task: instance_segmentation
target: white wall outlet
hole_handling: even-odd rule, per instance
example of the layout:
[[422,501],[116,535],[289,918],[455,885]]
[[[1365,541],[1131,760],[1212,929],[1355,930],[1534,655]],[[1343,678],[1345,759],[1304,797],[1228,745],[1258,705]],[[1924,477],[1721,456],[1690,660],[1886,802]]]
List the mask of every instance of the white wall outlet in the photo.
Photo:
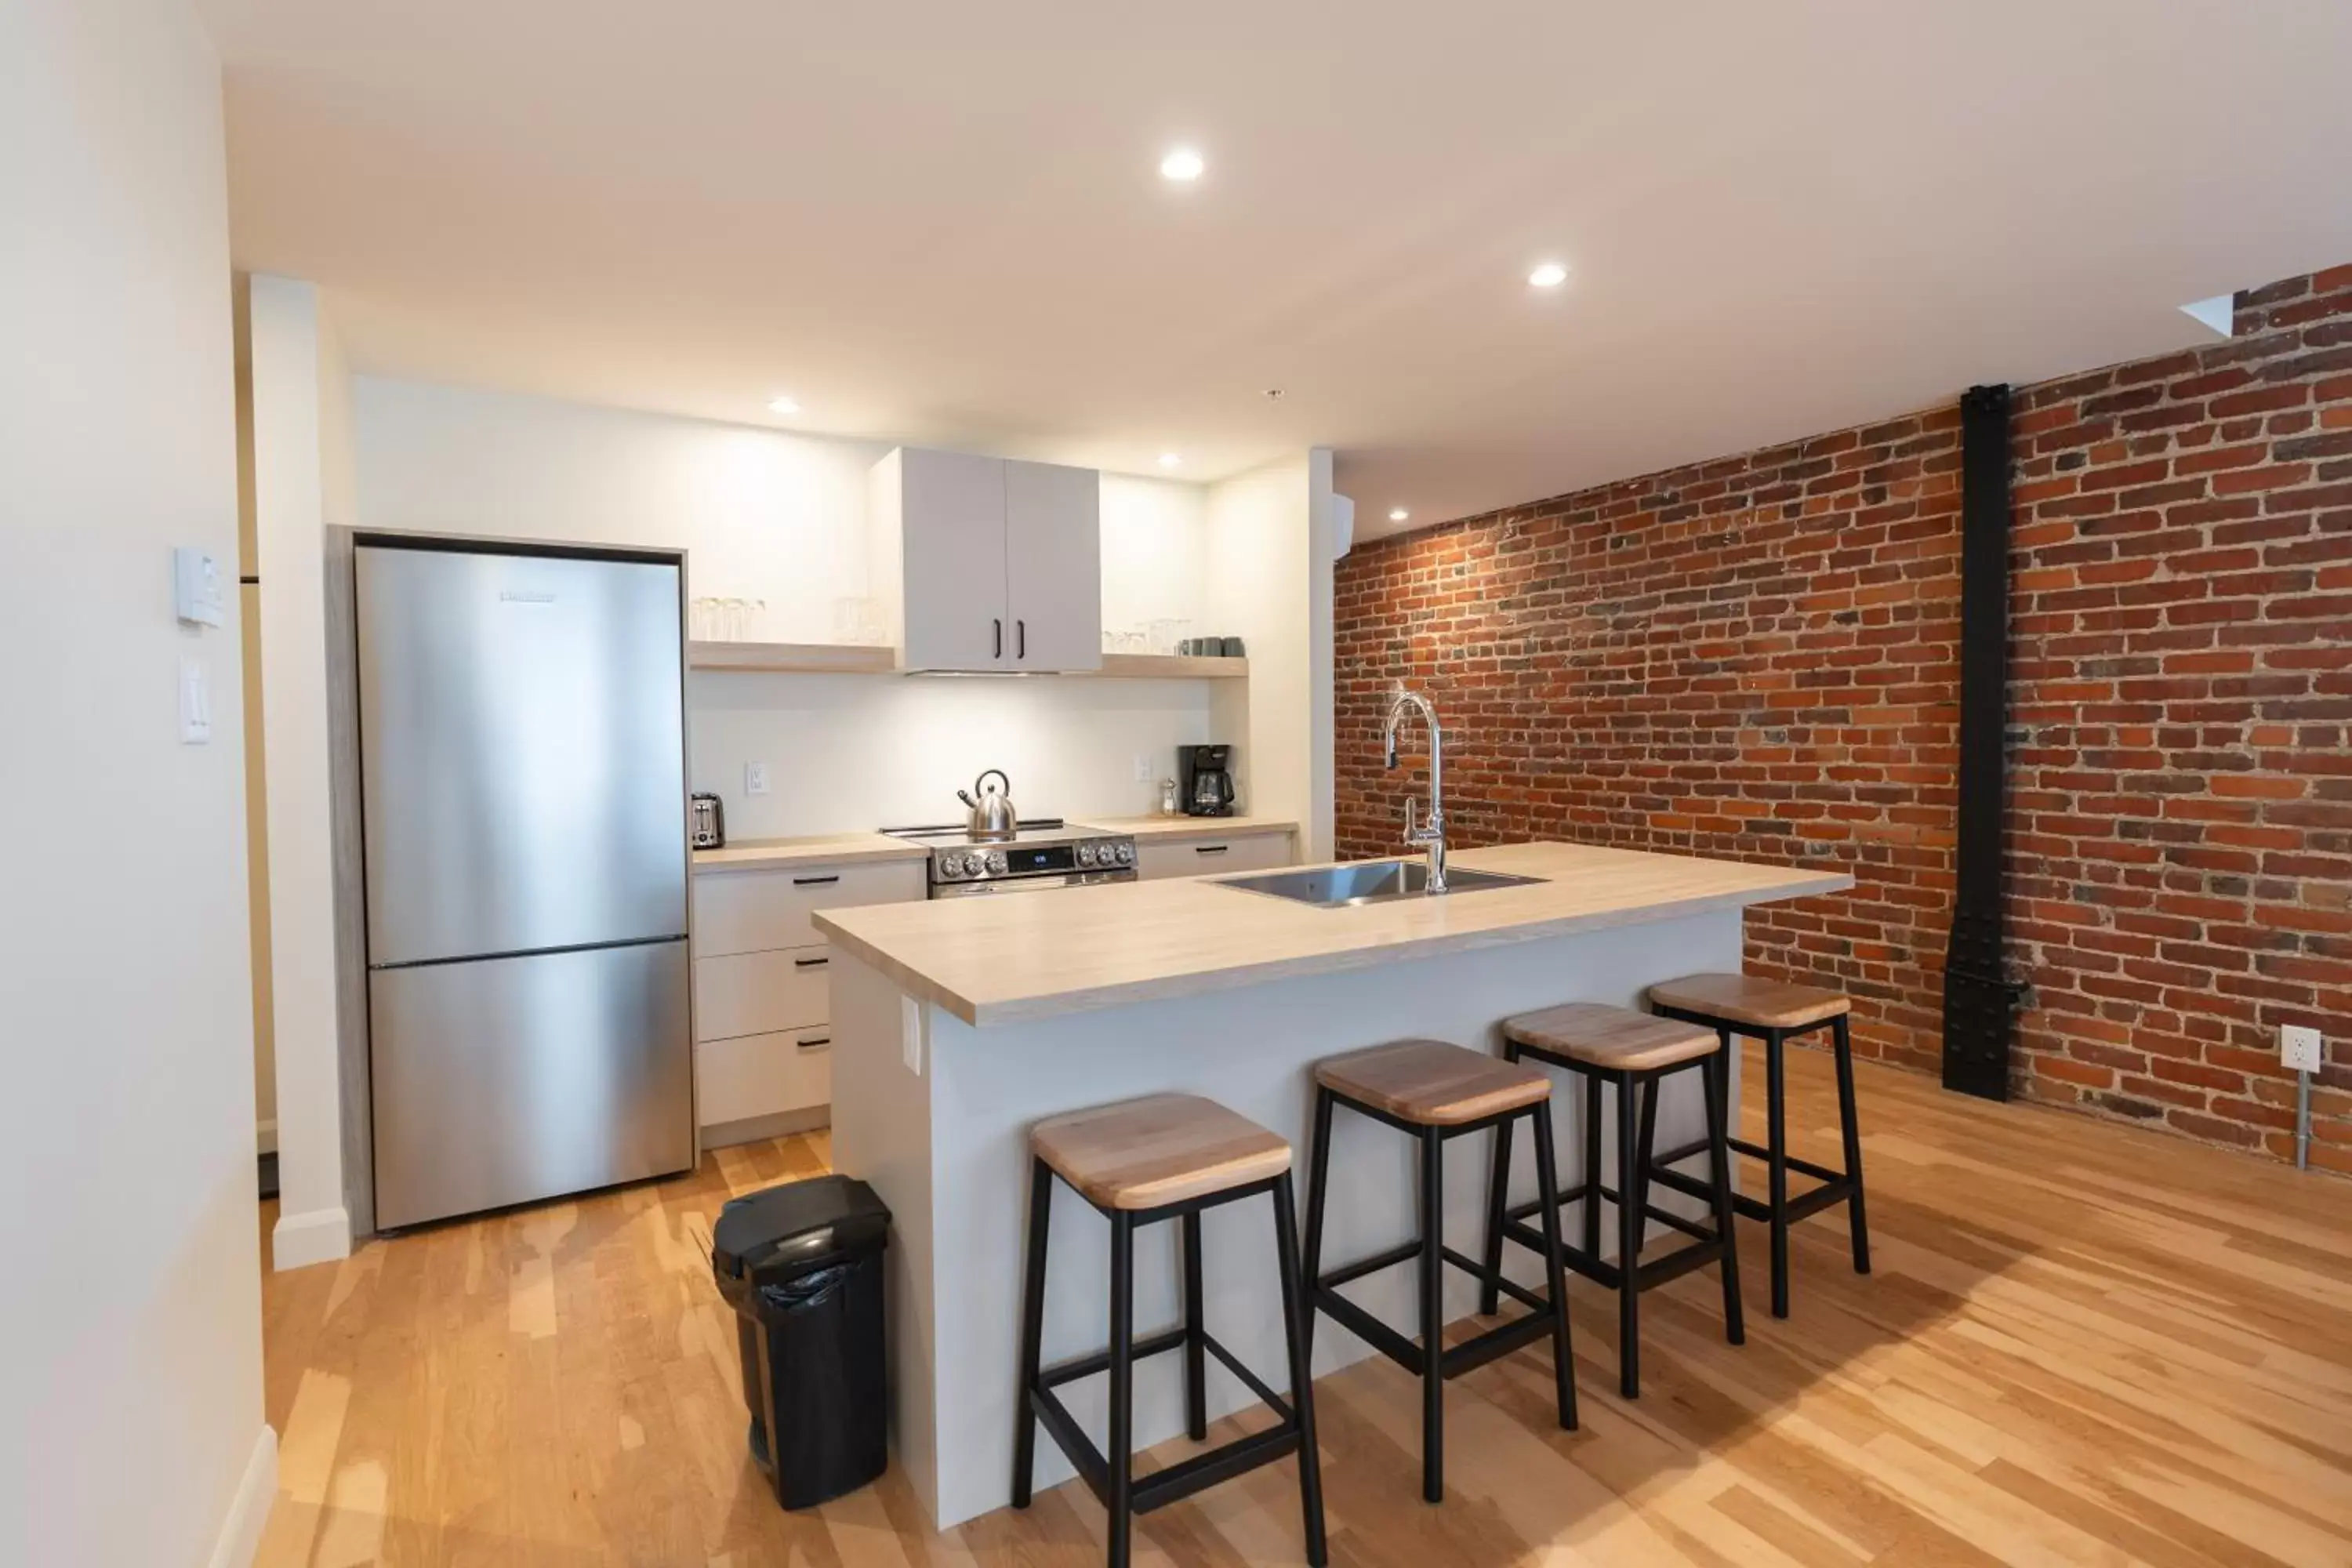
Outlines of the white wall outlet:
[[226,625],[226,587],[218,560],[200,548],[182,546],[174,549],[175,611],[180,621],[217,627]]
[[2318,1028],[2301,1026],[2282,1025],[2279,1033],[2281,1057],[2284,1066],[2290,1070],[2301,1072],[2316,1072],[2322,1069],[2323,1039]]
[[1139,784],[1149,784],[1154,781],[1152,760],[1149,753],[1139,752],[1132,755],[1132,781]]
[[183,655],[178,661],[178,710],[180,741],[185,745],[207,745],[210,738],[209,696],[206,674],[204,664],[194,658]]
[[763,795],[770,793],[770,784],[768,764],[763,762],[746,763],[744,775],[744,787],[746,795]]
[[925,1019],[923,1005],[914,998],[903,995],[899,996],[902,1058],[907,1069],[919,1078],[922,1073]]

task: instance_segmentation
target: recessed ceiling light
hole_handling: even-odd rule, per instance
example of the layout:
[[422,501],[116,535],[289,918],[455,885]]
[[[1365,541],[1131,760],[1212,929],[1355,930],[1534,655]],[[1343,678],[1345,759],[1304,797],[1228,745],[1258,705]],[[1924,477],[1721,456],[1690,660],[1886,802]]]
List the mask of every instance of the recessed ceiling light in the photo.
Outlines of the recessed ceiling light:
[[1390,521],[1402,522],[1407,521],[1409,516],[1408,510],[1403,508],[1394,508],[1389,513]]
[[1564,265],[1555,262],[1546,262],[1536,267],[1528,276],[1528,283],[1534,287],[1547,289],[1558,287],[1565,281],[1568,276],[1568,269]]
[[801,405],[791,396],[777,396],[770,401],[768,405],[770,411],[777,415],[787,416],[795,415],[801,412]]
[[1176,182],[1191,182],[1200,177],[1205,169],[1205,163],[1200,153],[1189,148],[1178,148],[1167,153],[1159,166],[1163,178]]
[[1158,462],[1163,468],[1171,468],[1180,465],[1182,459],[1180,455],[1174,452],[1163,452],[1159,456]]

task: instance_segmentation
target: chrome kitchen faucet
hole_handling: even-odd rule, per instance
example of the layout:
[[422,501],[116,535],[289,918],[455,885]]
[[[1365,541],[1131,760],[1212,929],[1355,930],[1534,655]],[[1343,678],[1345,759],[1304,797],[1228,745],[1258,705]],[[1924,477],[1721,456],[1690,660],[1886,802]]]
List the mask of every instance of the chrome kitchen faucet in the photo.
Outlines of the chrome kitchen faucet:
[[1416,802],[1409,795],[1404,804],[1405,844],[1410,847],[1426,847],[1428,864],[1426,892],[1439,894],[1446,891],[1444,820],[1442,799],[1442,731],[1434,707],[1425,697],[1402,687],[1392,697],[1385,719],[1383,732],[1385,766],[1392,770],[1398,766],[1398,730],[1408,709],[1419,711],[1427,730],[1430,786],[1426,821],[1416,825]]

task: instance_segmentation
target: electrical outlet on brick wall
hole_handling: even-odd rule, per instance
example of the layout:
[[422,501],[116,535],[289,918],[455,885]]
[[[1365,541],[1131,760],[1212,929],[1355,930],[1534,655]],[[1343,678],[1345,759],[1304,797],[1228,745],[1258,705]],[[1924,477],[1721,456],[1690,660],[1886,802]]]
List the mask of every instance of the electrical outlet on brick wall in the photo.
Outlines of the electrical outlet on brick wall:
[[2290,1070],[2304,1072],[2318,1072],[2322,1067],[2322,1037],[2318,1028],[2284,1024],[2280,1028],[2280,1047],[2283,1064]]

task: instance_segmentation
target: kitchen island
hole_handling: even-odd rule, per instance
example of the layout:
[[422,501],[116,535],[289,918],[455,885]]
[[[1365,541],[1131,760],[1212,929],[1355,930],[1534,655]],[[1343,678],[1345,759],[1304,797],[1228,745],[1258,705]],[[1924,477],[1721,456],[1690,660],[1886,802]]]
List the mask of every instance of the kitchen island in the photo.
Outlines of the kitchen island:
[[[916,1491],[942,1529],[1008,1501],[1016,1397],[1027,1126],[1045,1115],[1153,1092],[1185,1091],[1213,1098],[1292,1140],[1303,1204],[1312,1061],[1389,1039],[1425,1036],[1494,1052],[1504,1016],[1573,999],[1635,1005],[1648,983],[1697,971],[1741,968],[1741,911],[1750,904],[1843,891],[1843,875],[1559,844],[1457,851],[1452,868],[1535,879],[1525,883],[1341,907],[1300,904],[1205,877],[1017,896],[829,910],[814,918],[833,946],[833,1163],[874,1185],[895,1215],[889,1258],[894,1447]],[[1409,1238],[1415,1217],[1412,1141],[1345,1113],[1336,1121],[1324,1258],[1328,1268]],[[1206,1310],[1210,1331],[1278,1387],[1283,1362],[1269,1206],[1246,1203],[1204,1215]],[[1108,1226],[1096,1212],[1057,1184],[1045,1325],[1048,1363],[1108,1342]],[[1488,1140],[1465,1137],[1446,1147],[1444,1226],[1450,1246],[1478,1252]],[[1139,1247],[1135,1299],[1139,1333],[1176,1321],[1173,1227]],[[1139,1373],[1133,1422],[1139,1451],[1182,1428],[1174,1361]],[[1367,1308],[1403,1330],[1412,1323],[1412,1270],[1400,1268],[1349,1288]],[[1659,1116],[1662,1146],[1697,1137],[1704,1126],[1697,1083],[1685,1078],[1664,1090]],[[1370,1353],[1364,1342],[1326,1320],[1315,1336],[1318,1375]],[[1564,1172],[1577,1170],[1582,1146],[1563,1090],[1554,1101]],[[1239,1382],[1211,1363],[1212,1416],[1253,1402]],[[1064,1390],[1074,1415],[1101,1430],[1101,1380]],[[1455,1271],[1446,1283],[1449,1319],[1474,1310],[1475,1282]],[[1040,1489],[1071,1473],[1053,1444],[1038,1446]],[[1534,1192],[1531,1158],[1522,1139],[1514,1196]],[[1532,1259],[1512,1248],[1514,1277],[1538,1279]]]

